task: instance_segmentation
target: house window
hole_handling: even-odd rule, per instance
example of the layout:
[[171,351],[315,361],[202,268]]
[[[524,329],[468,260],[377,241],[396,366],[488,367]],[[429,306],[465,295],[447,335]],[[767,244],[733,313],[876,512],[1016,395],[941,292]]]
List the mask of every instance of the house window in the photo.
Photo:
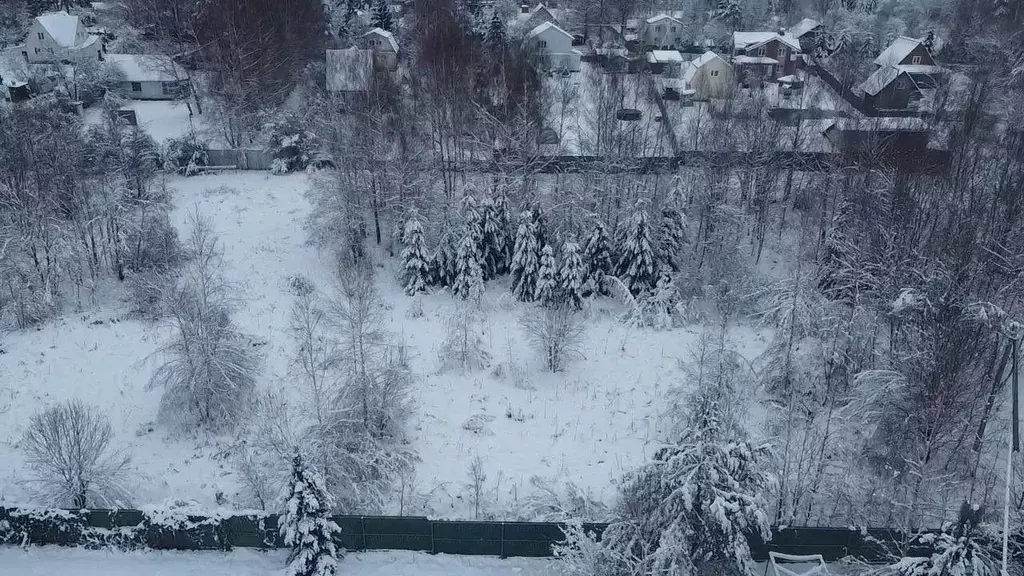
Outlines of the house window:
[[902,90],[906,88],[907,86],[905,80],[902,78],[896,80],[895,87],[898,90]]
[[711,70],[710,72],[710,76],[713,77],[718,77],[720,71],[718,70]]
[[538,46],[541,48],[546,48],[547,46],[547,42],[543,40],[539,41],[538,42]]
[[779,54],[779,56],[780,60],[785,61],[785,60],[788,56],[788,49],[786,48],[781,48]]
[[38,32],[37,35],[38,39],[40,40],[44,40],[44,35],[42,32]]
[[161,89],[163,94],[172,95],[178,93],[178,86],[176,82],[161,82]]
[[672,26],[671,28],[671,32],[674,33],[677,31],[677,27],[676,26]]
[[658,33],[661,33],[662,31],[662,27],[659,25],[655,27],[655,31]]
[[766,46],[762,46],[758,48],[758,53],[757,51],[758,56],[765,56],[766,54]]
[[140,82],[131,82],[131,88],[132,92],[141,92],[142,90],[142,86]]
[[912,63],[913,65],[917,65],[921,64],[922,58],[921,56],[917,55],[916,55],[912,57]]
[[37,46],[34,50],[35,55],[40,53],[40,50]]

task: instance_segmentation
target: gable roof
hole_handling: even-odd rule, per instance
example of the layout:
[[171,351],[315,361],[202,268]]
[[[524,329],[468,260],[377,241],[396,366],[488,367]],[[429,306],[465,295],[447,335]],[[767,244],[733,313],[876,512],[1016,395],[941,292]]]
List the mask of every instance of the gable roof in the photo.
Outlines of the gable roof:
[[684,59],[680,52],[673,50],[653,50],[648,53],[647,61],[653,63],[660,63],[664,64],[673,63],[682,63]]
[[918,90],[919,90],[912,76],[900,68],[895,66],[882,66],[864,81],[860,86],[861,90],[866,94],[873,96],[877,95],[880,91],[890,84],[902,75],[905,75]]
[[656,24],[665,20],[670,20],[678,24],[682,25],[681,21],[673,17],[663,13],[646,19],[645,22],[648,25]]
[[776,40],[791,47],[797,52],[801,51],[801,46],[798,39],[789,35],[781,35],[775,32],[740,32],[738,31],[733,33],[733,41],[735,50],[749,50]]
[[895,40],[874,60],[874,64],[882,66],[897,65],[922,43],[923,39],[916,39],[904,36],[900,36]]
[[821,25],[821,23],[811,18],[804,18],[788,30],[787,34],[798,39],[802,36]]
[[340,50],[326,50],[326,81],[328,91],[365,91],[369,88],[373,65],[371,51],[357,48],[351,48]]
[[359,37],[362,37],[360,38],[372,35],[379,35],[385,39],[396,53],[399,51],[399,46],[392,33],[376,26],[368,32]]
[[550,9],[546,7],[543,3],[539,3],[527,13],[519,15],[519,20],[528,21],[539,14],[542,17],[549,18],[558,22],[558,16]]
[[701,55],[697,58],[691,61],[694,66],[698,68],[703,66],[716,59],[721,60],[727,64],[729,64],[723,58],[712,51],[707,51]]
[[73,16],[64,11],[46,13],[35,18],[57,44],[65,48],[71,48],[75,46],[77,33],[80,22],[78,16]]
[[118,69],[122,74],[124,81],[131,82],[159,81],[168,82],[186,79],[188,76],[186,71],[169,57],[160,55],[111,54],[107,54],[103,57]]
[[568,38],[572,39],[572,35],[555,24],[551,22],[546,22],[539,25],[533,29],[527,34],[528,38],[532,38],[541,34],[552,28]]

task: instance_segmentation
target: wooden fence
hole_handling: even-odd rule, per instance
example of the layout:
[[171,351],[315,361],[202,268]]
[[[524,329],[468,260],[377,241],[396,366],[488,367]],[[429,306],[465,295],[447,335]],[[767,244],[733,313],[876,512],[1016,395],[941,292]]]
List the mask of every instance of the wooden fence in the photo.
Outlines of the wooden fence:
[[[248,515],[212,516],[148,514],[138,510],[76,510],[23,508],[0,508],[0,544],[18,543],[96,546],[188,550],[223,550],[235,548],[276,548],[282,546],[277,515]],[[335,516],[341,530],[338,544],[349,550],[406,550],[463,555],[489,555],[505,557],[547,557],[552,555],[552,545],[563,540],[563,524],[538,522],[456,521],[431,520],[421,517]],[[871,561],[882,561],[903,537],[897,531],[872,529],[862,531],[842,528],[777,528],[768,544],[755,539],[750,542],[755,560],[766,560],[769,551],[797,554],[820,554],[828,561],[852,555]],[[601,535],[607,524],[584,524],[585,531]],[[916,553],[927,554],[929,550],[917,549]]]

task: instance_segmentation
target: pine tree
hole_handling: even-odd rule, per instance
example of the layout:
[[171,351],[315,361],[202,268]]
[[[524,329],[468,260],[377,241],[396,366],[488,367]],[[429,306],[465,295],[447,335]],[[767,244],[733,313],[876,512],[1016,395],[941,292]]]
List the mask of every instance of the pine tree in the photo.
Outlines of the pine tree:
[[477,257],[476,245],[468,230],[459,245],[456,260],[456,274],[452,288],[454,294],[465,300],[471,299],[477,301],[483,294],[483,273]]
[[497,54],[504,48],[506,36],[505,25],[497,10],[494,10],[486,32],[485,41],[493,53]]
[[553,250],[550,245],[545,244],[541,252],[540,263],[540,267],[537,276],[536,285],[534,293],[534,300],[546,306],[556,303],[557,297],[557,283],[556,279],[557,269]]
[[426,290],[430,274],[430,256],[425,244],[422,227],[417,211],[412,210],[406,222],[402,239],[404,248],[401,254],[405,293],[410,296]]
[[393,31],[393,19],[386,0],[377,0],[374,6],[371,21],[371,26],[373,27],[380,28],[386,31]]
[[344,555],[335,542],[336,535],[341,531],[337,524],[329,519],[329,515],[334,505],[334,499],[326,490],[319,475],[305,465],[300,454],[296,452],[294,457],[291,476],[287,490],[286,508],[280,520],[280,529],[285,545],[292,548],[286,571],[287,576],[332,576],[336,573],[337,561]]
[[603,282],[604,276],[612,274],[613,262],[607,229],[601,221],[595,221],[593,229],[585,244],[583,256],[586,269],[585,288],[586,293],[603,293]]
[[581,309],[586,272],[584,264],[579,252],[579,246],[574,242],[569,241],[565,243],[563,250],[563,258],[561,266],[558,272],[558,289],[567,304],[577,309]]
[[521,301],[531,301],[534,296],[539,268],[539,249],[536,229],[533,216],[529,209],[521,213],[510,270],[513,278],[512,289],[514,296]]
[[658,265],[668,265],[673,271],[679,270],[678,258],[686,241],[686,219],[683,211],[685,203],[679,190],[673,188],[662,207],[657,231]]
[[625,240],[618,266],[618,273],[632,293],[635,295],[654,285],[656,280],[654,255],[651,245],[647,212],[639,206],[633,215],[625,232]]

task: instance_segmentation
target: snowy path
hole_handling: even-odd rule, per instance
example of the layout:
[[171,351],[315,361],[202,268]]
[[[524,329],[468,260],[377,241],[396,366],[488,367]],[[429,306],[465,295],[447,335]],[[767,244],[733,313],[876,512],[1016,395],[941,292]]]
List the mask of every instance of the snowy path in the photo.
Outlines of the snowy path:
[[[198,552],[152,551],[126,552],[48,546],[23,549],[15,547],[0,547],[0,576],[228,576],[282,576],[287,555],[286,551],[266,552],[244,549],[227,552]],[[502,559],[490,557],[464,557],[399,551],[351,553],[340,564],[338,573],[348,576],[511,576],[554,576],[560,573],[554,560],[536,559]]]

